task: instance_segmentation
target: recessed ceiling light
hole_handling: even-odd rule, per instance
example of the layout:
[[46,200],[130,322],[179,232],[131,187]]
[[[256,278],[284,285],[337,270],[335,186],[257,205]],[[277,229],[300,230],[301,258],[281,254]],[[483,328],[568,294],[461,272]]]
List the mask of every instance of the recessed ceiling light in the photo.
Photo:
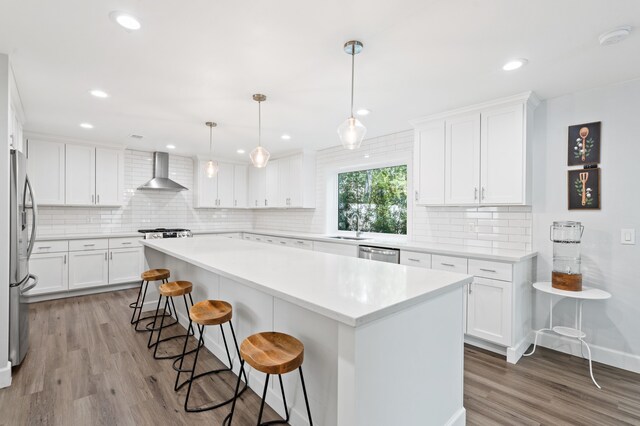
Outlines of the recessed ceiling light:
[[174,145],[170,144],[165,146],[167,147],[165,148],[170,149],[174,149],[177,147]]
[[283,134],[281,137],[281,139],[286,140],[290,140],[291,138],[292,137],[288,134]]
[[363,108],[356,110],[356,114],[360,116],[366,116],[370,114],[371,112],[370,110]]
[[110,13],[110,18],[123,27],[128,30],[137,30],[141,28],[140,22],[133,16],[127,13],[119,11],[114,11]]
[[85,129],[92,129],[95,127],[92,124],[88,123],[81,123],[80,126],[81,127]]
[[521,59],[514,59],[509,61],[505,64],[503,65],[502,69],[506,71],[511,71],[516,70],[522,67],[528,63],[528,60],[523,58],[519,58]]
[[370,157],[370,155],[369,154],[365,154],[364,157],[365,159]]
[[245,150],[243,149],[238,149],[237,152],[239,154],[244,154],[245,152]]
[[90,91],[90,94],[95,97],[102,98],[107,98],[110,96],[105,92],[104,91],[97,89],[95,89]]
[[629,36],[632,28],[631,26],[622,26],[606,32],[599,36],[599,43],[603,46],[610,45],[618,43],[622,41]]

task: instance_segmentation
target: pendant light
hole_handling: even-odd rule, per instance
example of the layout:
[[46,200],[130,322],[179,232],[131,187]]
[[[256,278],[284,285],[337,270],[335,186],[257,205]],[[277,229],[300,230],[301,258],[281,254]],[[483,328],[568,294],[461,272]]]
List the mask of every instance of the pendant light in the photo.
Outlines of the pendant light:
[[261,102],[266,101],[266,96],[262,94],[253,94],[253,100],[258,102],[259,116],[259,120],[258,145],[250,154],[250,158],[252,163],[254,167],[258,168],[262,168],[266,167],[270,157],[270,153],[266,149],[261,146]]
[[363,44],[359,41],[353,40],[345,43],[344,48],[345,53],[350,54],[352,58],[351,75],[351,94],[350,117],[338,127],[337,132],[344,148],[352,150],[359,148],[366,133],[366,128],[359,120],[354,117],[353,110],[354,84],[354,69],[355,55],[361,52],[363,48]]
[[217,127],[217,123],[213,122],[205,122],[206,126],[208,126],[210,130],[209,159],[206,163],[205,168],[205,173],[208,178],[212,178],[216,176],[218,172],[219,167],[218,166],[218,162],[212,159],[212,128]]

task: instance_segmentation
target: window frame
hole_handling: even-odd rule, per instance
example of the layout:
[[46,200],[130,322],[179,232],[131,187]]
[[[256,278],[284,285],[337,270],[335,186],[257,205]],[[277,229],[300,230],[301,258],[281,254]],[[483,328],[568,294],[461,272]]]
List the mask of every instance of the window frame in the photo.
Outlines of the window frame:
[[[410,236],[411,230],[413,203],[413,199],[410,195],[412,190],[411,178],[412,174],[412,162],[404,158],[392,159],[382,161],[369,161],[336,168],[329,174],[328,185],[328,192],[330,196],[328,200],[327,217],[327,230],[330,235],[343,236],[354,236],[356,231],[344,231],[338,229],[338,174],[374,169],[403,166],[407,167],[407,234],[395,234],[368,232],[362,232],[361,237],[365,238],[395,240],[401,240],[406,241]],[[366,243],[366,239],[361,242]]]

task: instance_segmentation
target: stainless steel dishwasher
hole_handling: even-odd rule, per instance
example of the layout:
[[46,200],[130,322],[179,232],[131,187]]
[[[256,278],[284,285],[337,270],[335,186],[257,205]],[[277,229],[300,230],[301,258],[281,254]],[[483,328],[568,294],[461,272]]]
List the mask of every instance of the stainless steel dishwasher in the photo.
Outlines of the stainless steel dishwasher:
[[397,264],[399,263],[400,249],[385,248],[372,246],[367,246],[359,245],[359,258]]

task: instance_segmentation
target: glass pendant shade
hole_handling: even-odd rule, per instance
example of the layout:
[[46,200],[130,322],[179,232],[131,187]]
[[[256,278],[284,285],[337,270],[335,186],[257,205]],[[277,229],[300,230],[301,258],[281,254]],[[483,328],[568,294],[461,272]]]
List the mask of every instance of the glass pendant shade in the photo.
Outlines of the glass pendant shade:
[[266,166],[270,157],[270,153],[266,149],[261,146],[257,146],[256,148],[251,151],[250,156],[251,161],[254,167],[259,168],[267,167]]
[[354,117],[350,117],[338,127],[337,132],[344,148],[352,150],[359,148],[366,134],[366,128],[359,120]]
[[212,178],[216,176],[218,172],[219,168],[218,163],[217,161],[210,160],[206,162],[205,171],[206,175],[208,178]]

